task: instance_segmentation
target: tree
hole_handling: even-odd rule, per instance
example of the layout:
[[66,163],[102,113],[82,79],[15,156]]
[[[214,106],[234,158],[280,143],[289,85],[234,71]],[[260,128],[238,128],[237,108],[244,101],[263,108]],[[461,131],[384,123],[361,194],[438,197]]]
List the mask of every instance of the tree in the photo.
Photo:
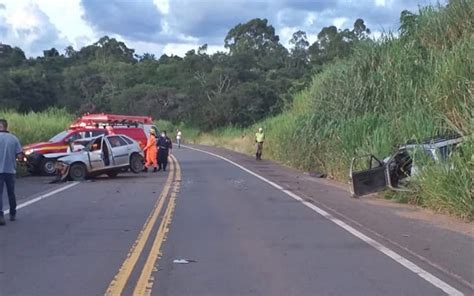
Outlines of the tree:
[[104,36],[97,41],[93,44],[85,47],[80,50],[78,54],[81,60],[95,60],[99,61],[104,64],[108,62],[119,61],[128,63],[132,63],[136,62],[134,55],[134,49],[129,49],[124,43],[113,38],[109,38],[108,36]]
[[24,53],[20,48],[16,47],[12,48],[10,45],[2,44],[0,41],[0,69],[2,68],[17,67],[24,63],[26,60],[25,54]]
[[281,45],[279,42],[279,38],[275,33],[274,27],[268,24],[268,20],[256,18],[244,24],[239,24],[228,32],[227,36],[225,38],[225,47],[229,49],[231,54],[241,53],[242,52],[253,52],[254,55],[259,56],[267,54],[271,51],[273,51]]
[[404,37],[408,37],[415,33],[417,29],[418,23],[418,15],[411,12],[407,10],[405,10],[401,12],[400,19],[400,24],[399,31],[401,36]]
[[174,112],[177,106],[176,103],[176,89],[172,88],[161,88],[153,85],[145,84],[138,84],[130,88],[124,90],[111,101],[112,112],[141,115],[148,115],[158,119],[163,119],[168,120],[173,119]]
[[342,58],[350,55],[353,47],[357,42],[367,39],[371,29],[368,29],[362,19],[357,19],[355,22],[352,30],[347,29],[341,30],[334,26],[324,27],[318,34],[318,40],[309,47],[309,54],[312,63],[320,68],[321,65],[331,62],[336,58]]
[[74,57],[77,53],[73,47],[74,46],[67,46],[65,49],[65,56],[69,58],[70,58]]
[[49,58],[58,57],[60,56],[59,52],[54,48],[50,48],[52,49],[46,50],[43,51],[43,55],[45,58]]
[[53,90],[50,86],[47,77],[42,72],[40,68],[21,68],[12,70],[9,75],[12,83],[14,84],[13,89],[17,89],[16,94],[16,99],[18,102],[18,109],[20,112],[39,111],[46,109],[50,106],[54,106],[57,102],[57,97]]
[[362,40],[368,38],[368,34],[369,36],[371,32],[369,28],[366,27],[364,20],[359,18],[355,21],[353,31],[354,35],[358,40]]
[[295,32],[289,42],[293,46],[291,49],[292,60],[294,61],[294,67],[299,69],[304,68],[307,64],[309,60],[308,51],[309,44],[306,33],[300,30]]
[[138,56],[138,58],[140,62],[149,61],[156,61],[156,58],[154,54],[146,53],[145,52],[142,56]]
[[307,35],[306,32],[300,30],[292,34],[292,39],[290,39],[289,43],[293,45],[293,47],[292,51],[303,50],[307,49],[309,47],[309,43],[307,39]]
[[21,106],[20,95],[20,88],[13,82],[8,73],[2,73],[2,70],[0,70],[0,105],[2,109],[19,110]]
[[203,44],[205,45],[200,46],[198,50],[198,54],[201,55],[205,55],[207,52],[208,48],[208,44]]

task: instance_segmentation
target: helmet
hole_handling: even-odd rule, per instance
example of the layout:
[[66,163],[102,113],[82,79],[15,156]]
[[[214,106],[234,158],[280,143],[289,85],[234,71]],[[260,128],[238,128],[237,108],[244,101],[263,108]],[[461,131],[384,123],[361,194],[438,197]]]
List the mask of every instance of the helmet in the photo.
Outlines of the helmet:
[[264,129],[260,127],[258,130],[260,132],[264,131],[262,130]]

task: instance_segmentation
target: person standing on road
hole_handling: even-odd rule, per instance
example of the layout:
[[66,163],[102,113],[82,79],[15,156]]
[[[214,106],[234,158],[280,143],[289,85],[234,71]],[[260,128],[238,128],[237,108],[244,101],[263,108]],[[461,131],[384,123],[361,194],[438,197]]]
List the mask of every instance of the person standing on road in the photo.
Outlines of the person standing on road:
[[153,172],[157,172],[157,148],[156,133],[154,129],[151,129],[147,144],[144,150],[146,157],[146,161],[145,165],[144,172],[147,172],[149,167],[153,164],[154,168]]
[[179,149],[181,145],[182,132],[178,129],[177,128],[176,140],[178,147]]
[[262,158],[263,147],[265,138],[265,135],[263,131],[263,128],[259,128],[258,131],[255,136],[256,146],[257,144],[256,160],[261,160]]
[[10,209],[10,221],[15,221],[16,213],[15,179],[16,177],[16,160],[18,156],[22,154],[22,148],[20,143],[16,136],[8,132],[8,122],[4,119],[0,119],[0,225],[5,225],[5,222],[3,208],[3,190],[4,184],[6,185]]
[[159,138],[157,143],[158,149],[158,170],[159,172],[162,168],[164,172],[165,171],[166,171],[167,166],[169,153],[172,148],[172,143],[171,139],[167,136],[166,131],[163,131],[160,138]]

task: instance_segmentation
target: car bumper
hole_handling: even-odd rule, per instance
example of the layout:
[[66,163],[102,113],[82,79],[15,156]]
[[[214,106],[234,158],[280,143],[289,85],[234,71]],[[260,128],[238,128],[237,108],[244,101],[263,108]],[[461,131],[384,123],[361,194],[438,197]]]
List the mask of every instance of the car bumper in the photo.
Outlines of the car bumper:
[[41,154],[33,153],[25,157],[27,166],[30,171],[38,171],[40,167],[43,157]]

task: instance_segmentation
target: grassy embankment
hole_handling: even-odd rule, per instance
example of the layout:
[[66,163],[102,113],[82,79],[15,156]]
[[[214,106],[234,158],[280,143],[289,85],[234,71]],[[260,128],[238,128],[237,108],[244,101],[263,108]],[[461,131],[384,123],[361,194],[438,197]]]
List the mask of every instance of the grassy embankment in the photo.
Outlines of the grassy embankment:
[[[60,132],[66,130],[75,117],[71,114],[61,109],[51,109],[44,112],[33,112],[25,114],[21,114],[13,111],[0,111],[0,118],[8,119],[10,131],[18,137],[23,145],[38,142],[45,141]],[[159,120],[154,122],[160,131],[167,131],[170,137],[174,138],[176,133],[177,126],[168,121],[163,120]],[[182,127],[183,133],[193,138],[196,138],[199,132],[197,129],[188,128]]]
[[66,129],[74,117],[63,110],[55,109],[50,110],[45,112],[22,114],[15,112],[0,110],[0,118],[8,119],[10,131],[18,137],[23,145],[47,140],[56,134]]
[[468,220],[474,220],[474,155],[474,115],[474,1],[452,1],[448,8],[427,7],[420,10],[412,34],[401,38],[387,36],[377,41],[361,44],[350,58],[333,63],[316,75],[308,89],[296,95],[292,106],[281,115],[266,120],[246,129],[231,127],[201,135],[194,140],[198,143],[219,146],[250,154],[254,153],[253,135],[258,126],[265,127],[267,138],[264,156],[288,165],[306,170],[325,171],[332,178],[346,182],[351,158],[356,155],[373,154],[381,158],[390,154],[397,145],[412,139],[420,140],[435,135],[454,131],[470,137],[463,145],[463,155],[457,154],[452,157],[449,165],[429,166],[413,184],[420,190],[415,194],[387,194],[388,197],[428,207],[438,211],[453,213]]
[[[3,110],[0,110],[0,118],[8,119],[9,125],[9,130],[17,136],[23,145],[47,140],[58,133],[62,131],[66,128],[73,118],[74,117],[66,112],[67,111],[56,109],[52,109],[48,111],[37,113],[32,112],[27,114],[22,114],[15,112]],[[26,167],[20,166],[18,169],[18,175],[26,175]]]

